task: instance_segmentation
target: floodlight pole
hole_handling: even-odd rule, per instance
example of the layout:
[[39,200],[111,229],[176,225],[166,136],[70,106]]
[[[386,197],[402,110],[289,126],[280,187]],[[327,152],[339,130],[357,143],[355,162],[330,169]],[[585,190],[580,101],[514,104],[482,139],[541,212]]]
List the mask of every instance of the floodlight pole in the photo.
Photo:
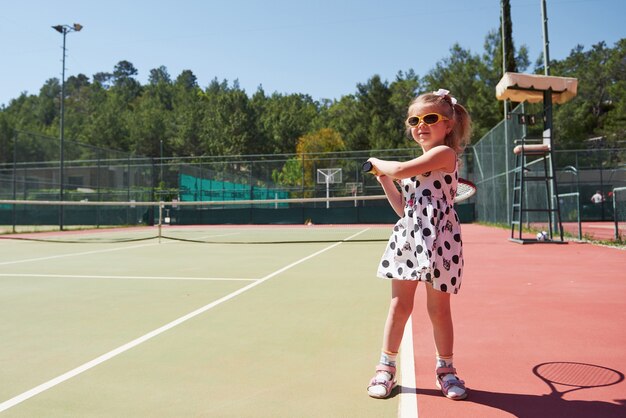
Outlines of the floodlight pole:
[[[502,76],[504,77],[507,69],[506,64],[506,42],[505,19],[504,1],[501,0],[500,5],[501,3],[501,32],[502,54]],[[505,158],[506,182],[506,189],[507,224],[511,222],[510,203],[509,178],[509,157]],[[505,150],[509,151],[508,124],[508,104],[507,100],[503,100],[503,120],[504,128]]]
[[546,4],[546,0],[541,0],[542,11],[543,33],[543,39],[544,43],[543,47],[544,63],[544,72],[546,76],[550,76],[550,66],[549,51],[548,28],[548,21]]
[[[65,69],[66,47],[66,35],[71,32],[78,32],[84,27],[78,23],[74,23],[73,26],[65,25],[60,25],[52,26],[52,28],[63,35],[63,44],[62,48],[63,52],[62,59],[62,77],[61,86],[60,109],[60,162],[59,177],[60,175],[59,199],[62,203],[64,199],[64,109],[65,87]],[[62,204],[59,208],[59,228],[63,231],[64,223],[64,212]]]

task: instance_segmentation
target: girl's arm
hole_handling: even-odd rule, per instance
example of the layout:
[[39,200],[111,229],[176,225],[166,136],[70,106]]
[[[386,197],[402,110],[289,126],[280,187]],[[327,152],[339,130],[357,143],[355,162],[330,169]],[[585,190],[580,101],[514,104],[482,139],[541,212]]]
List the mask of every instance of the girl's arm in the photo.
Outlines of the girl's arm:
[[389,177],[384,175],[379,175],[377,179],[383,188],[389,202],[391,206],[399,217],[402,217],[404,214],[404,199],[401,192],[397,188],[393,179]]
[[368,159],[374,166],[379,174],[398,179],[408,178],[420,174],[436,170],[442,170],[448,172],[453,172],[456,162],[457,156],[454,150],[444,145],[433,148],[422,155],[412,160],[404,162],[382,160],[375,158]]

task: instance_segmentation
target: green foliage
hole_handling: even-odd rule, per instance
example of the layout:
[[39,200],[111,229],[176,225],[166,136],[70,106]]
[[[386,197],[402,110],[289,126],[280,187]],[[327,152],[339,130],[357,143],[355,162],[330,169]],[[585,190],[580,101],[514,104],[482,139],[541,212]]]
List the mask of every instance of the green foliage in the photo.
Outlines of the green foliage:
[[288,160],[282,168],[281,170],[273,170],[272,175],[272,180],[277,184],[284,186],[290,186],[292,187],[297,186],[302,187],[303,183],[303,168],[302,163],[300,158],[295,157]]
[[[323,149],[368,150],[397,148],[413,145],[406,135],[404,121],[408,104],[419,93],[445,87],[467,108],[474,122],[473,141],[477,140],[502,119],[502,104],[495,99],[494,91],[502,71],[502,42],[499,30],[493,30],[486,35],[483,52],[472,52],[457,44],[422,78],[412,70],[399,71],[394,80],[384,80],[378,74],[356,85],[354,93],[332,100],[314,101],[307,93],[268,94],[260,87],[250,96],[234,81],[214,79],[208,86],[200,87],[192,70],[185,70],[173,78],[164,66],[149,70],[148,84],[142,85],[136,78],[138,71],[129,61],[121,61],[110,71],[97,72],[90,78],[82,74],[68,77],[65,88],[65,138],[101,148],[116,149],[150,157],[182,156],[262,154],[292,154]],[[605,146],[620,146],[626,139],[626,39],[622,39],[612,48],[601,42],[588,49],[578,45],[565,60],[550,63],[554,75],[576,77],[579,81],[578,97],[566,104],[554,107],[555,136],[560,148],[585,148],[592,137],[603,137]],[[61,87],[58,79],[52,78],[44,83],[37,95],[22,94],[0,109],[0,162],[12,162],[15,130],[59,137]],[[507,38],[507,67],[522,72],[529,66],[528,50],[524,45],[515,51],[512,35]],[[277,174],[276,181],[285,184],[302,183],[300,161],[296,158]],[[54,156],[54,150],[39,150],[24,138],[19,146],[21,161]],[[505,33],[512,32],[512,28],[505,13]]]
[[[517,63],[515,57],[515,50],[512,32],[513,34],[510,7],[510,0],[502,0],[502,8],[501,31],[504,36],[505,65],[504,66],[506,72],[518,72]],[[502,48],[500,48],[500,62],[502,62]]]
[[452,95],[456,97],[458,101],[466,107],[473,120],[473,141],[479,139],[495,125],[502,118],[501,105],[495,98],[495,85],[499,79],[496,75],[499,71],[489,67],[481,57],[464,49],[456,43],[450,50],[450,56],[439,62],[436,66],[423,80],[426,91],[435,91],[439,88],[445,88],[451,91]]
[[291,153],[295,151],[298,138],[310,131],[319,112],[318,106],[309,95],[293,94],[286,96],[276,93],[268,98],[260,87],[251,100],[251,106],[254,117],[253,127],[256,128],[256,137],[250,148],[251,153],[256,154],[275,153],[273,154]]
[[585,139],[601,136],[605,137],[604,146],[614,147],[624,143],[626,136],[626,39],[621,39],[614,48],[608,48],[604,42],[593,45],[589,50],[585,51],[583,46],[579,45],[571,51],[570,55],[562,61],[551,63],[552,72],[564,76],[578,78],[578,94],[570,103],[561,106],[555,117],[555,134],[561,148],[583,148],[587,145]]
[[345,144],[340,134],[332,129],[327,128],[323,128],[317,131],[307,134],[298,139],[296,150],[298,155],[288,160],[281,170],[274,170],[272,174],[273,181],[281,186],[302,187],[309,189],[313,188],[316,181],[315,174],[317,168],[331,168],[335,162],[324,157],[324,153],[336,152],[345,150]]

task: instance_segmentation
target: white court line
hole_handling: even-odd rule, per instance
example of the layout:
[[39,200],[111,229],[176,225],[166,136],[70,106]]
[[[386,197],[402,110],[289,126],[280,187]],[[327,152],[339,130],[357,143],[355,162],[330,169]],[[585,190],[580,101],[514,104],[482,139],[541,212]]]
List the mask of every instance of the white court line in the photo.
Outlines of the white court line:
[[401,386],[402,390],[400,394],[398,417],[403,418],[418,418],[418,411],[416,387],[413,342],[412,317],[409,317],[405,327],[400,350],[401,376]]
[[10,261],[0,262],[0,265],[7,265],[47,260],[69,257],[84,255],[93,254],[123,250],[145,247],[149,246],[160,245],[157,243],[153,243],[149,244],[146,244],[130,246],[125,246],[121,247],[90,251],[75,253],[60,254],[58,255],[42,257],[26,259]]
[[[337,242],[290,264],[265,276],[252,283],[173,321],[119,347],[65,373],[8,400],[0,403],[0,413],[66,381],[139,345],[185,322],[203,313],[248,291],[270,279],[300,264],[342,244],[344,242]],[[369,227],[347,238],[349,240],[367,231]]]
[[0,277],[30,277],[53,278],[75,278],[98,279],[117,279],[140,280],[179,280],[186,281],[184,280],[195,281],[193,280],[202,281],[254,281],[258,279],[244,278],[231,278],[209,277],[190,277],[168,276],[127,276],[105,275],[78,275],[56,274],[42,274],[0,273]]
[[[194,239],[203,239],[221,237],[228,236],[241,235],[241,232],[234,232],[230,233],[214,234],[213,234],[201,236]],[[168,239],[168,237],[167,236],[163,236],[164,239]],[[176,232],[178,231],[174,231],[172,232]]]

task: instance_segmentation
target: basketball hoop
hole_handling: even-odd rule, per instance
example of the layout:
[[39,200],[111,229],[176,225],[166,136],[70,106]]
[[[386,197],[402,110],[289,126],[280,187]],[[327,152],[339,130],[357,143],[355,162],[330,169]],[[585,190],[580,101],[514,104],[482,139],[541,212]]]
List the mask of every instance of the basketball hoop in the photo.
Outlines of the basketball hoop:
[[342,183],[342,168],[328,168],[326,169],[317,169],[317,184],[326,184],[326,196],[327,200],[326,203],[326,207],[329,208],[329,185],[332,184]]
[[[363,183],[359,182],[350,182],[346,183],[346,192],[356,198],[358,194],[363,192]],[[357,201],[355,198],[354,205],[356,208],[357,206]]]

